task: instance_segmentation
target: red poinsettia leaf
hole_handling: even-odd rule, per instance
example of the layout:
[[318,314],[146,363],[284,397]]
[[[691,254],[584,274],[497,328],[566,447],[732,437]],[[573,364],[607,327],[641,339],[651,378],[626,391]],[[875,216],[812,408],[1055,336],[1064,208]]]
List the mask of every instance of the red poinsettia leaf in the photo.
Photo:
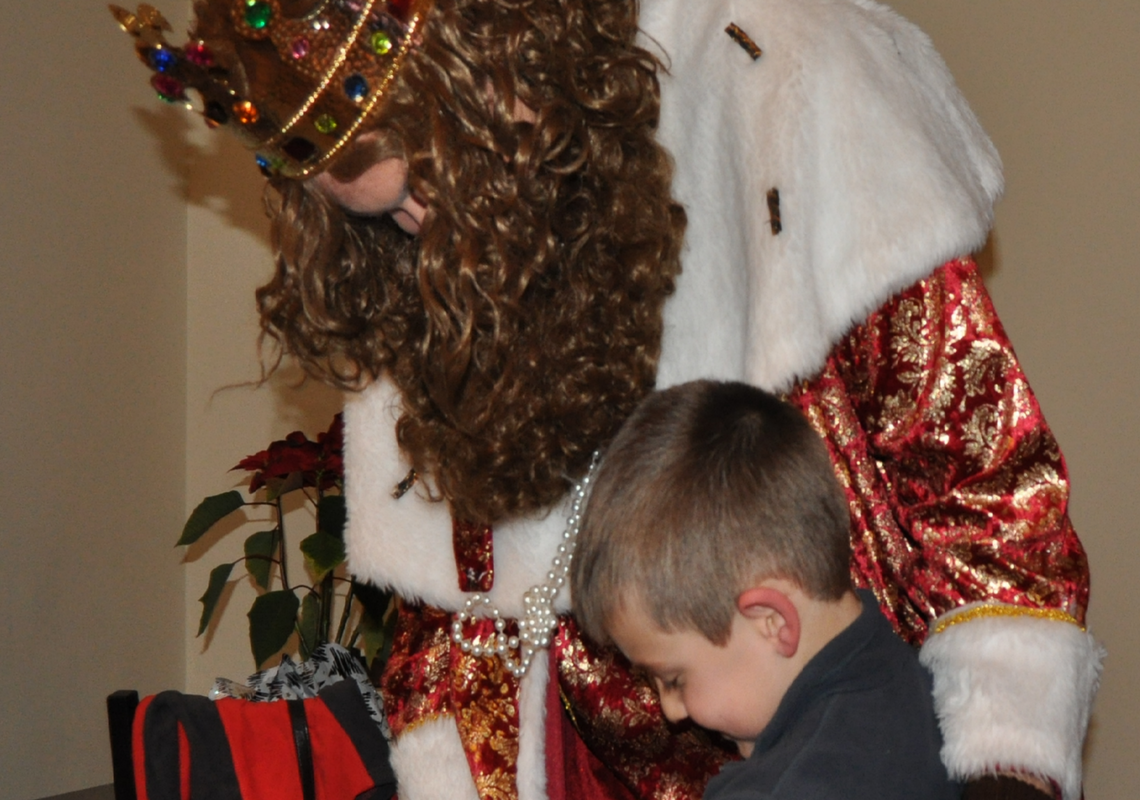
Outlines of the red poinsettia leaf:
[[320,465],[320,452],[319,447],[316,443],[306,441],[302,443],[294,444],[286,442],[276,443],[270,447],[270,464],[268,468],[270,474],[283,475],[296,471],[316,471]]
[[321,445],[325,453],[340,453],[343,448],[343,413],[338,413],[334,417],[329,429],[325,432],[318,435],[318,441]]
[[269,461],[269,450],[263,450],[258,453],[247,456],[238,463],[235,467],[231,468],[231,471],[241,470],[252,471],[256,471],[264,469],[267,465]]
[[294,431],[281,440],[274,441],[267,449],[245,457],[232,469],[252,472],[249,490],[252,494],[268,485],[272,498],[302,486],[315,487],[323,491],[343,486],[343,414],[336,414],[328,430],[318,435],[317,441],[309,440],[302,431]]
[[343,415],[339,413],[335,415],[328,431],[318,435],[318,440],[321,450],[321,456],[320,469],[322,473],[321,482],[321,488],[326,489],[342,485],[344,476],[343,455]]

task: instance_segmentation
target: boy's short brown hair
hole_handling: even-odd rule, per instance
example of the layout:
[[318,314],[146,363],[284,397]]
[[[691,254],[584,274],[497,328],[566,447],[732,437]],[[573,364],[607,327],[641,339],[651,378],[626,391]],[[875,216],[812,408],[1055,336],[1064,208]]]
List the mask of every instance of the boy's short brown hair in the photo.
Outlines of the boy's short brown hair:
[[571,578],[574,612],[586,635],[602,643],[610,642],[605,625],[625,601],[634,600],[664,630],[695,629],[718,645],[727,640],[739,592],[769,576],[793,580],[813,598],[835,600],[850,589],[849,513],[823,442],[798,411],[767,392],[746,384],[699,381],[676,386],[649,396],[630,417],[607,450],[595,478],[572,563]]

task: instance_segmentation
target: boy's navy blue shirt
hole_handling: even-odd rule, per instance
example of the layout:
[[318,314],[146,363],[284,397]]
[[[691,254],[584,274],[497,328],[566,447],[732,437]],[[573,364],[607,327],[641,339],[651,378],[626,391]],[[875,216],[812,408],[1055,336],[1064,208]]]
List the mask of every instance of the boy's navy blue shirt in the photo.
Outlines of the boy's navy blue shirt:
[[864,610],[857,619],[816,654],[790,686],[770,723],[757,739],[750,758],[728,765],[708,784],[704,800],[958,800],[963,788],[950,780],[940,758],[941,738],[933,707],[930,675],[919,663],[915,651],[896,636],[870,592],[859,591]]

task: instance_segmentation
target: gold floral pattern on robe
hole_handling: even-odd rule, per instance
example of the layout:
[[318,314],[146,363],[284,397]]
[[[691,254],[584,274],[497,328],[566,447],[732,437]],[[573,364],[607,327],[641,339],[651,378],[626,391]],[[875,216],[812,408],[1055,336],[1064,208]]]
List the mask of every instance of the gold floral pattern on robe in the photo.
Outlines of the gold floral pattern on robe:
[[983,600],[1033,608],[1058,609],[1083,622],[1088,596],[1087,557],[1067,517],[1068,481],[1064,460],[1013,352],[974,263],[965,259],[952,261],[886,303],[835,346],[821,372],[788,394],[826,441],[852,513],[852,575],[858,586],[871,588],[900,635],[916,645],[924,640],[931,620],[966,603]]
[[[885,613],[905,640],[921,644],[933,619],[966,603],[983,600],[1015,607],[1061,611],[1082,623],[1088,598],[1088,561],[1067,517],[1068,481],[1064,461],[1019,365],[973,262],[957,259],[892,298],[835,345],[820,373],[788,394],[825,439],[852,515],[852,575],[857,585],[873,589]],[[619,654],[583,640],[572,620],[564,618],[551,649],[563,705],[581,739],[635,797],[656,800],[698,800],[707,781],[732,755],[720,741],[693,726],[668,726],[652,689]],[[494,659],[464,656],[448,636],[453,615],[424,606],[405,606],[400,613],[397,637],[384,681],[386,709],[395,736],[430,718],[455,717],[482,800],[517,799],[518,684]],[[457,554],[457,563],[491,571],[490,530],[459,530],[478,552]],[[466,636],[490,634],[489,622],[464,625]]]

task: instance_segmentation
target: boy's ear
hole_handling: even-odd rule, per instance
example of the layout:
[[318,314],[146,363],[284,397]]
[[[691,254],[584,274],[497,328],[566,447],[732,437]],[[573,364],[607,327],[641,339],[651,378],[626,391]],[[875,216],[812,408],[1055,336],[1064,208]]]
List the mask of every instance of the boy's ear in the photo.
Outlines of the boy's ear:
[[740,594],[737,599],[737,609],[747,618],[759,624],[762,634],[773,641],[779,654],[787,658],[794,656],[798,649],[801,631],[800,619],[796,607],[787,595],[774,588],[761,586],[749,589]]

